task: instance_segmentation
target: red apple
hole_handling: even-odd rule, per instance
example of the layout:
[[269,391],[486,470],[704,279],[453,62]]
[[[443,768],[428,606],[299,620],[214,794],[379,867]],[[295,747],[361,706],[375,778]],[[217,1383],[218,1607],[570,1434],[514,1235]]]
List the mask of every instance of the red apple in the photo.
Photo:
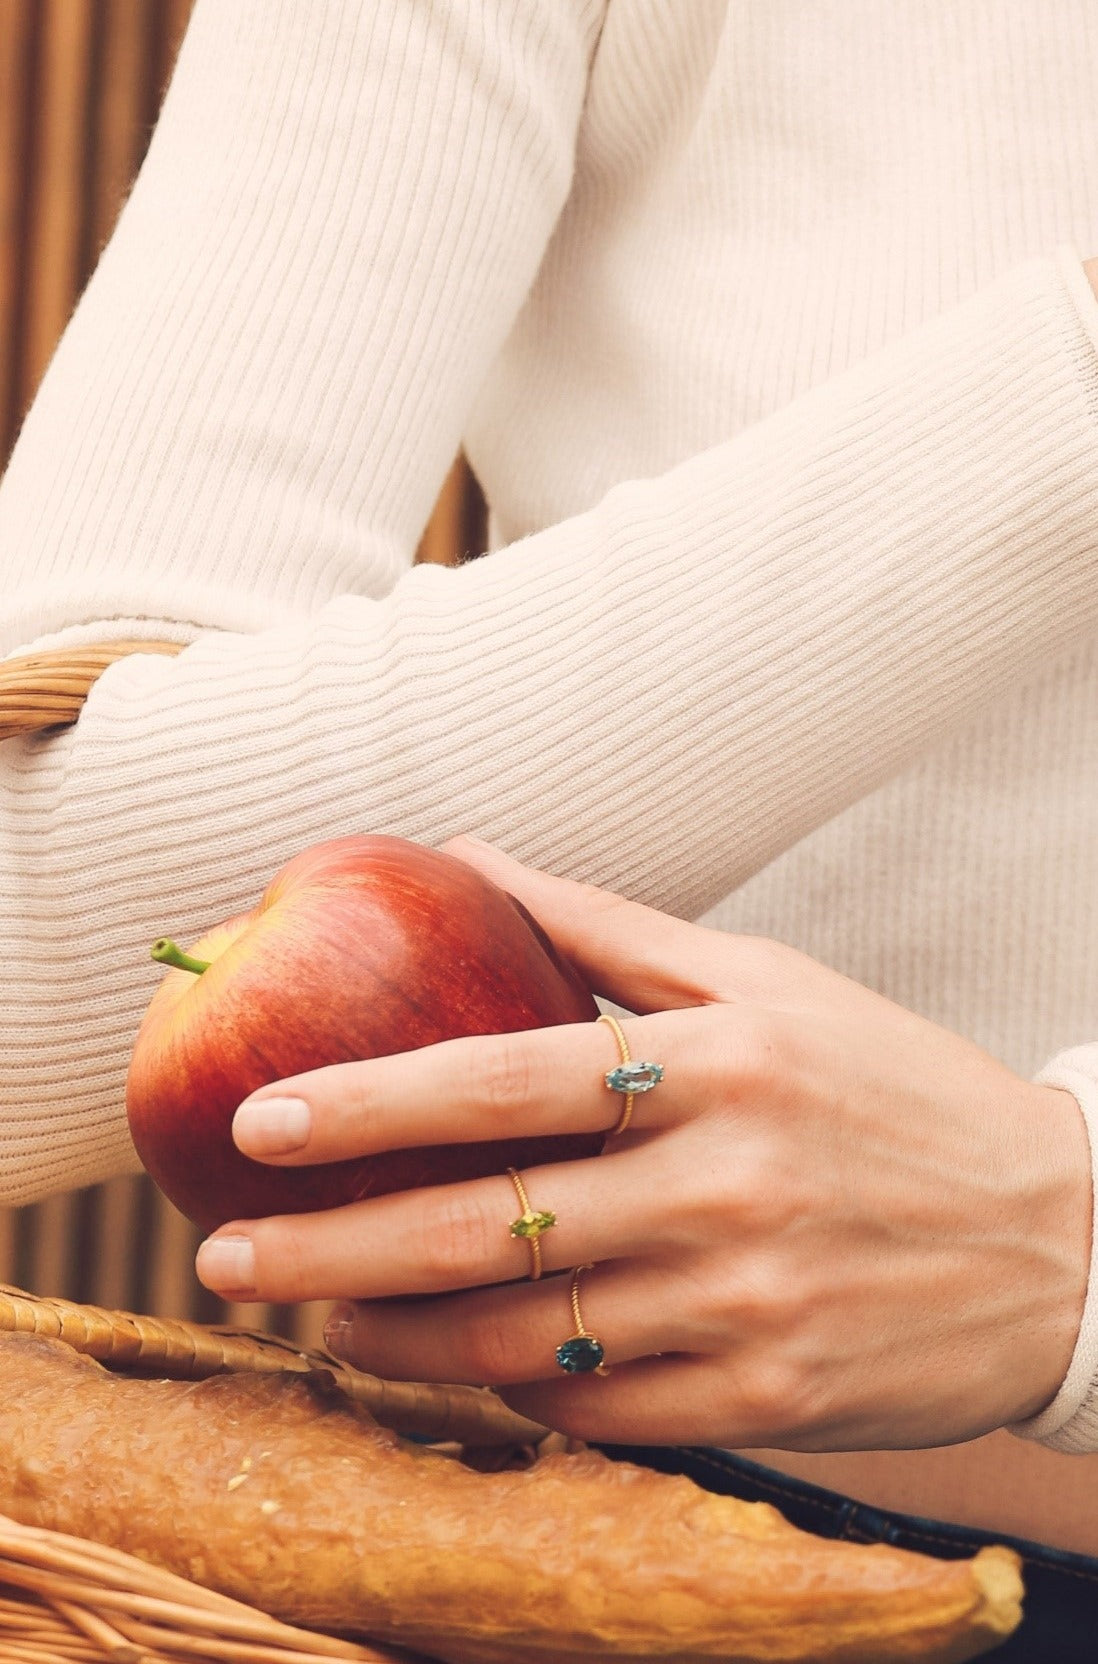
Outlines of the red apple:
[[206,1231],[233,1219],[324,1209],[387,1192],[482,1176],[598,1152],[602,1135],[449,1144],[385,1152],[322,1166],[276,1169],[238,1153],[231,1139],[231,1118],[242,1099],[262,1085],[318,1066],[412,1050],[444,1039],[593,1020],[599,1012],[590,993],[521,904],[456,858],[420,845],[385,836],[352,836],[313,846],[288,863],[271,883],[255,910],[211,930],[189,952],[205,970],[170,969],[152,1001],[138,1034],[127,1085],[127,1108],[132,1135],[141,1161],[170,1200]]

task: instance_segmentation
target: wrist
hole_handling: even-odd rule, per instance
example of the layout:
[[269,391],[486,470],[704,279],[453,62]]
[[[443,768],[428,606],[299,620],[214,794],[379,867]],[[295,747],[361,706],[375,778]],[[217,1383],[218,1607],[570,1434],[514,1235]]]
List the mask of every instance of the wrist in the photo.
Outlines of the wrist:
[[1027,1086],[1028,1159],[1019,1152],[1026,1174],[1022,1217],[1033,1251],[1034,1279],[1028,1302],[1030,1316],[1025,1325],[1025,1369],[1019,1372],[1020,1397],[1015,1419],[1025,1420],[1039,1415],[1057,1396],[1071,1365],[1086,1304],[1090,1268],[1093,1195],[1089,1138],[1079,1105],[1069,1090],[1044,1084]]

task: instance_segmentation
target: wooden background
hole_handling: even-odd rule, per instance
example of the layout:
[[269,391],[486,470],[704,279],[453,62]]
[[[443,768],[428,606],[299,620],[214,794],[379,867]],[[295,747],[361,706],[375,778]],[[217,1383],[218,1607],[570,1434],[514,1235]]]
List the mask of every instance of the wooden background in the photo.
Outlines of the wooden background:
[[[0,468],[5,464],[22,419],[143,157],[194,0],[0,0]],[[32,1291],[156,1314],[267,1326],[309,1344],[318,1338],[321,1308],[224,1308],[196,1283],[192,1262],[199,1235],[142,1177],[121,1179],[24,1209],[0,1211],[0,1279]],[[418,557],[445,562],[484,548],[484,503],[460,458],[448,477]]]

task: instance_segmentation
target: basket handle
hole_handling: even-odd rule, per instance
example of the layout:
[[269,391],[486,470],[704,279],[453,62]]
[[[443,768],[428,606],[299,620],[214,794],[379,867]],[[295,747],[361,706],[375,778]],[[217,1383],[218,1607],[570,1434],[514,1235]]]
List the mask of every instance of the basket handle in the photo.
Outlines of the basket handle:
[[92,685],[114,661],[133,653],[174,656],[182,650],[182,644],[163,641],[128,640],[107,644],[46,650],[0,661],[0,740],[33,733],[74,722]]

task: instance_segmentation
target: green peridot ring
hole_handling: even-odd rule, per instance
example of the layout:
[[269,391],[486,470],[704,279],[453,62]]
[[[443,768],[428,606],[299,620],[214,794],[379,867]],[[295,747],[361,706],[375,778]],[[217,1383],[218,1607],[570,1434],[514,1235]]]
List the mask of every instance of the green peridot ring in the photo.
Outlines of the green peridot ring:
[[557,1221],[555,1213],[548,1211],[536,1211],[531,1207],[522,1177],[517,1170],[510,1167],[507,1171],[523,1211],[521,1215],[511,1222],[509,1229],[511,1237],[527,1240],[531,1261],[530,1280],[538,1280],[542,1273],[541,1252],[539,1239],[541,1234],[555,1225]]

